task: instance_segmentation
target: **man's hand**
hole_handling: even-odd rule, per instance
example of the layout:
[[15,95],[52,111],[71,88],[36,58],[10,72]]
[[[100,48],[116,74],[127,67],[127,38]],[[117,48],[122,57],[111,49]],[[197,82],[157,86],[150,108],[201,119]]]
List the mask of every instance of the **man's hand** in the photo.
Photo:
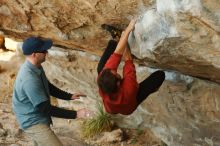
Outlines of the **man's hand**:
[[94,112],[91,111],[87,109],[84,108],[77,111],[77,118],[92,118],[90,117],[94,116]]
[[78,92],[76,93],[75,93],[72,95],[71,100],[79,99],[81,97],[79,96],[86,97],[86,95],[82,93]]

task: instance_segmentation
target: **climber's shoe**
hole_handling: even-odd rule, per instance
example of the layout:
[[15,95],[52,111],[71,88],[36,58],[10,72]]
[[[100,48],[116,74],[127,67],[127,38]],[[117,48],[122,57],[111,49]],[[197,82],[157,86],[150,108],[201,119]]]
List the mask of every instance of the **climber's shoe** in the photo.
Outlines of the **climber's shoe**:
[[111,35],[113,39],[119,39],[121,35],[122,31],[122,30],[113,26],[107,24],[103,24],[101,25],[102,29],[103,29],[109,32],[110,32]]

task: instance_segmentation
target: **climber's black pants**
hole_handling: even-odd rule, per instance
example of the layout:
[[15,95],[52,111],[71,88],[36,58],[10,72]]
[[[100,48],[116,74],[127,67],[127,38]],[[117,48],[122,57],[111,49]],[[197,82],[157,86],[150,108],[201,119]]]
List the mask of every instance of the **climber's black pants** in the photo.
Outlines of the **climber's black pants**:
[[[137,103],[139,104],[145,100],[151,93],[153,93],[159,89],[159,88],[162,84],[165,78],[165,73],[162,71],[157,71],[153,73],[150,76],[140,83],[139,84],[139,90],[136,99],[137,99]],[[113,40],[110,40],[108,43],[107,47],[104,52],[98,64],[97,70],[98,74],[101,72],[105,65],[107,61],[116,48],[117,44],[117,42]]]
[[163,71],[159,70],[160,71],[156,71],[150,75],[150,76],[140,83],[139,84],[139,88],[138,93],[136,99],[137,97],[137,103],[139,104],[143,101],[152,93],[156,92],[162,84],[165,78],[165,73]]
[[117,45],[117,41],[113,40],[110,40],[108,43],[107,47],[102,55],[98,64],[97,70],[98,74],[101,72],[105,65],[107,61],[113,53],[115,50]]

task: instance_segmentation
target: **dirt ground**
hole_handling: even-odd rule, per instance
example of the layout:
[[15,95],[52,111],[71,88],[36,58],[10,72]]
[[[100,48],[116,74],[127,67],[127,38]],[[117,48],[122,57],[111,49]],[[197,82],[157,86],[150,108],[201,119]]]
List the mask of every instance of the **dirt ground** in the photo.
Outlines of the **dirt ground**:
[[[15,52],[9,51],[4,51],[0,49],[0,108],[0,146],[32,146],[31,140],[20,130],[15,117],[12,111],[11,104],[12,95],[13,89],[13,83],[15,79],[18,70],[20,66],[23,59],[18,57]],[[69,120],[54,118],[53,120],[54,122],[53,129],[65,146],[80,146],[95,145],[124,146],[122,145],[131,146],[165,146],[160,140],[153,136],[153,135],[149,130],[129,129],[120,129],[123,131],[124,135],[123,141],[119,142],[101,143],[96,143],[97,139],[89,139],[91,140],[82,139],[80,135],[80,124],[83,120]]]

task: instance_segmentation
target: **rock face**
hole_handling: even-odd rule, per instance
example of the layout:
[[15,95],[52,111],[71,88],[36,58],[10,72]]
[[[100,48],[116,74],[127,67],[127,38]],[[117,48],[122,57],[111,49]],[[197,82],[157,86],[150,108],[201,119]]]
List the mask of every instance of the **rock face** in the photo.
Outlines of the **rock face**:
[[[166,72],[166,80],[159,91],[149,96],[134,113],[128,116],[115,115],[116,122],[120,127],[131,128],[148,128],[152,130],[157,137],[161,138],[166,143],[171,146],[175,145],[182,146],[201,146],[205,145],[210,146],[216,146],[220,144],[219,118],[220,114],[219,110],[220,96],[220,86],[217,84],[212,82],[199,79],[177,73]],[[47,75],[52,82],[63,89],[72,92],[79,90],[88,95],[88,97],[81,98],[79,101],[68,102],[59,100],[58,102],[60,106],[78,109],[82,107],[87,107],[96,110],[96,102],[101,100],[100,96],[98,95],[96,81],[96,69],[99,58],[96,56],[83,52],[71,52],[56,48],[53,48],[49,53],[49,60],[44,65]],[[139,82],[149,75],[153,70],[136,64],[137,76]],[[119,71],[123,70],[121,65]]]
[[[209,81],[177,74],[171,75],[167,72],[165,82],[158,92],[152,95],[130,116],[120,116],[116,122],[122,127],[132,127],[149,128],[161,139],[171,146],[215,146],[220,145],[220,110],[220,87],[218,83],[220,82],[220,16],[220,0],[151,0],[127,0],[121,1],[111,0],[83,0],[79,1],[59,0],[48,1],[44,0],[34,0],[30,1],[24,0],[0,0],[0,30],[7,36],[18,39],[23,39],[31,35],[38,35],[52,38],[56,45],[49,53],[49,60],[44,65],[47,74],[50,80],[58,86],[68,91],[73,92],[77,90],[83,91],[89,96],[73,103],[59,101],[60,106],[67,106],[76,108],[85,107],[90,107],[95,110],[96,101],[101,100],[97,92],[96,77],[96,68],[102,49],[110,38],[109,34],[100,29],[100,25],[104,23],[116,25],[123,28],[128,24],[129,20],[132,16],[140,16],[137,22],[134,32],[130,35],[129,42],[132,52],[137,58],[137,72],[139,81],[143,80],[146,76],[150,74],[151,70],[140,66],[147,65],[168,70],[175,70],[188,75],[205,79],[212,80]],[[62,46],[66,49],[61,49],[56,46]]]
[[96,49],[104,47],[106,42],[110,37],[105,31],[101,30],[101,24],[105,23],[112,24],[119,24],[123,26],[129,22],[128,18],[140,11],[140,7],[147,7],[154,3],[153,2],[138,0],[126,0],[122,1],[112,0],[82,0],[78,1],[60,0],[47,1],[45,0],[35,0],[31,1],[25,0],[10,0],[12,1],[4,0],[0,0],[0,22],[1,30],[7,35],[12,36],[16,38],[22,39],[28,36],[33,35],[39,35],[43,37],[48,37],[53,38],[56,44],[64,46],[71,48],[80,49],[86,50],[95,53],[101,53],[101,51]]
[[155,8],[149,10],[141,16],[136,24],[136,29],[130,36],[130,45],[134,54],[140,59],[144,59],[149,63],[150,62],[158,67],[174,70],[177,70],[183,73],[198,77],[209,79],[213,81],[220,82],[220,75],[219,77],[220,69],[220,29],[220,2],[216,0],[212,0],[212,2],[196,0],[190,1],[184,0],[180,1],[176,0],[157,0]]
[[24,0],[14,1],[0,0],[0,29],[6,35],[19,39],[23,39],[31,35],[38,35],[44,37],[49,37],[53,39],[56,45],[64,46],[70,49],[78,49],[91,52],[91,53],[100,55],[107,42],[110,37],[106,32],[102,30],[100,26],[105,23],[116,25],[123,28],[127,25],[132,16],[141,16],[138,20],[135,30],[130,40],[133,52],[138,58],[146,60],[141,63],[166,69],[177,70],[185,74],[212,80],[220,83],[219,57],[220,39],[220,11],[219,13],[220,4],[218,0],[207,1],[195,0],[191,1],[185,0],[131,0],[120,1],[98,0],[91,1],[85,0],[78,1],[58,0],[49,1],[41,0],[28,1]]

